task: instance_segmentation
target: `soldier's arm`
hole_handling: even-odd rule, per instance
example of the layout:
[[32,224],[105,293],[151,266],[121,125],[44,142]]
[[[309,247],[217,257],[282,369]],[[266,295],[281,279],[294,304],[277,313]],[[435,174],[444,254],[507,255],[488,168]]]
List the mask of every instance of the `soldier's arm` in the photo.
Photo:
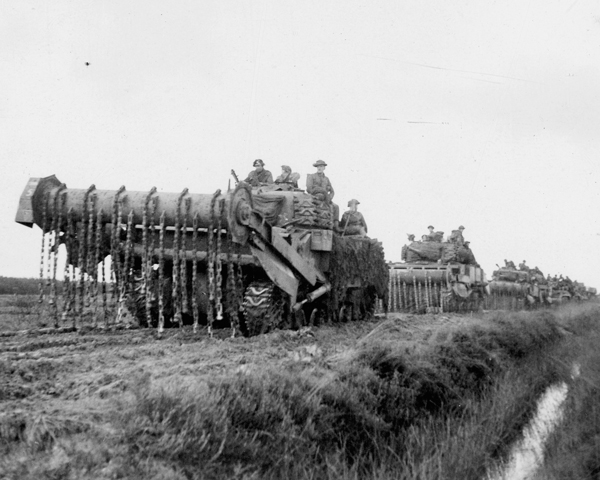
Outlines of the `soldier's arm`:
[[334,199],[333,198],[335,194],[334,190],[331,183],[329,179],[328,178],[328,183],[330,194],[330,199]]
[[267,175],[265,183],[268,184],[272,184],[274,183],[272,173],[269,171],[267,171],[268,175]]

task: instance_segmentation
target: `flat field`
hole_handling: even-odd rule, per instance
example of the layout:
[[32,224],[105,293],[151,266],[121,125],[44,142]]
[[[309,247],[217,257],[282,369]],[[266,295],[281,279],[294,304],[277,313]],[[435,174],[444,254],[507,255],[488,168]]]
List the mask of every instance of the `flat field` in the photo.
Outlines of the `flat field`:
[[[1,297],[0,317],[0,478],[425,478],[480,478],[491,464],[500,459],[530,417],[538,394],[561,374],[562,367],[531,357],[563,338],[549,313],[505,314],[498,313],[417,315],[397,314],[355,322],[289,331],[277,331],[251,338],[231,337],[230,330],[216,330],[211,338],[205,328],[194,334],[190,327],[166,330],[159,339],[155,329],[99,330],[45,334],[26,332],[8,336],[6,332],[49,327],[48,321],[35,313],[35,298]],[[510,367],[519,364],[526,376],[513,375]]]

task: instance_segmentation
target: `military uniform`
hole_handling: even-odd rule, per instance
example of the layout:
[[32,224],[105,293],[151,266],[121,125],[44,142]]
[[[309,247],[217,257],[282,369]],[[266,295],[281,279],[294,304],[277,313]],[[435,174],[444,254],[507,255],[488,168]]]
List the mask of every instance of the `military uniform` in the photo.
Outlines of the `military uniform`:
[[315,195],[321,194],[324,196],[324,200],[329,203],[333,197],[335,193],[330,181],[324,173],[316,173],[307,175],[306,190],[308,194]]
[[367,234],[367,225],[363,215],[357,211],[346,211],[342,216],[342,218],[339,224],[340,229],[343,229],[345,235],[350,235]]
[[290,185],[294,188],[298,188],[298,184],[297,182],[299,178],[299,174],[290,172],[286,172],[286,173],[281,175],[276,178],[275,183],[278,184],[285,184]]
[[248,176],[244,181],[254,187],[258,187],[262,184],[273,184],[273,178],[271,172],[267,170],[263,170],[260,172],[255,171],[250,172]]

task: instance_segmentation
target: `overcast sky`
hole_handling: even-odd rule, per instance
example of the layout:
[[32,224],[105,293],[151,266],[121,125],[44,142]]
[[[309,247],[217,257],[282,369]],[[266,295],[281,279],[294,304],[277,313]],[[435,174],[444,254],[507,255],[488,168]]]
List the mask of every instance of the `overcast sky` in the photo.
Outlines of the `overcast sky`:
[[284,163],[301,173],[301,188],[316,159],[324,159],[342,212],[350,198],[358,198],[371,235],[383,242],[387,260],[398,261],[407,233],[425,234],[429,223],[448,233],[462,224],[477,259],[488,274],[506,258],[541,268],[546,273],[565,275],[600,288],[600,3],[590,0],[474,1],[321,1],[247,0],[157,1],[16,1],[0,5],[0,153],[2,160],[0,223],[0,276],[38,276],[40,229],[31,230],[13,222],[19,198],[29,177],[55,175],[69,187],[108,189],[148,190],[155,185],[159,191],[209,193],[226,188],[231,168],[246,177],[255,158],[262,158],[276,177]]

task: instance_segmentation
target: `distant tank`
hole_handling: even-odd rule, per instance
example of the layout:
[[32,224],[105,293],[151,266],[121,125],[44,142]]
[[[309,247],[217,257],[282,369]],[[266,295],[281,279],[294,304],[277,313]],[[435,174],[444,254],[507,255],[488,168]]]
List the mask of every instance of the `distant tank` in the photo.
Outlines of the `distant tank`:
[[542,275],[533,272],[504,267],[502,267],[492,273],[492,279],[489,284],[490,294],[486,301],[486,308],[491,309],[502,309],[517,310],[525,308],[535,308],[545,305],[549,305],[553,302],[552,295],[552,289]]
[[402,250],[402,262],[389,263],[390,277],[388,311],[395,312],[449,312],[474,311],[482,308],[484,299],[487,293],[485,273],[476,262],[472,250],[454,242],[418,241],[404,246]]
[[[185,189],[180,193],[158,193],[155,188],[145,192],[127,192],[124,186],[117,190],[69,189],[54,176],[30,179],[21,197],[16,221],[27,226],[37,225],[43,230],[40,276],[43,297],[48,300],[57,322],[60,317],[76,322],[84,313],[93,311],[94,321],[119,321],[128,311],[142,325],[157,325],[160,332],[165,325],[189,323],[195,325],[230,326],[252,335],[278,328],[360,318],[374,310],[377,299],[387,299],[387,269],[381,244],[377,240],[361,237],[345,237],[334,231],[332,215],[328,206],[305,192],[285,185],[252,189],[243,182],[225,193],[194,194]],[[58,272],[57,255],[60,245],[65,245],[67,254],[64,269]],[[65,275],[65,294],[59,297],[55,287],[57,272]]]

